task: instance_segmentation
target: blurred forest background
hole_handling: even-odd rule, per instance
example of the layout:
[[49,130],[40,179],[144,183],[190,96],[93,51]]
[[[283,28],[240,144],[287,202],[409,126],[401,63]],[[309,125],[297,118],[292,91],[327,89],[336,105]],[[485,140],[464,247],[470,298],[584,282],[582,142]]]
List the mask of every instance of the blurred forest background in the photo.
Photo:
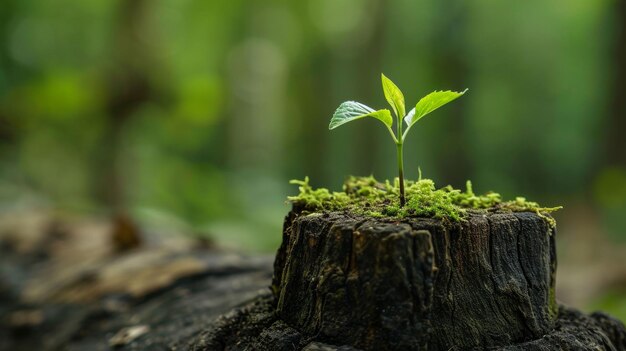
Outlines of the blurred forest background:
[[556,216],[559,223],[559,298],[588,309],[601,308],[626,319],[626,46],[626,2],[615,0],[531,0],[522,2],[438,0],[309,0],[305,1],[101,0],[0,0],[0,208],[5,218],[27,211],[50,211],[57,214],[106,218],[122,213],[144,230],[177,231],[210,238],[223,247],[249,251],[272,252],[280,242],[282,220],[289,208],[284,199],[298,190],[287,181],[309,175],[313,184],[338,190],[348,174],[373,175],[380,179],[395,177],[394,145],[376,121],[365,121],[331,132],[326,129],[331,115],[341,101],[352,99],[380,108],[386,104],[379,85],[382,71],[401,86],[410,105],[434,89],[470,90],[466,97],[421,122],[407,142],[405,156],[408,178],[416,178],[418,166],[439,185],[463,187],[466,179],[473,179],[475,191],[498,191],[506,198],[522,195],[548,206],[565,206]]

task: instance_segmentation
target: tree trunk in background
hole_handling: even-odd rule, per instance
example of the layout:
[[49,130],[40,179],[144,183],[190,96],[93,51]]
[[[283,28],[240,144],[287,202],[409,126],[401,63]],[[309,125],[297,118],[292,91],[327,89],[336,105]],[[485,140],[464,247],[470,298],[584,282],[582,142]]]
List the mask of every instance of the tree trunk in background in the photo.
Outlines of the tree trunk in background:
[[105,106],[106,117],[96,165],[97,193],[99,200],[112,212],[113,228],[112,239],[119,250],[137,246],[140,241],[139,230],[128,213],[128,203],[126,181],[129,172],[124,168],[123,161],[125,133],[129,122],[138,108],[152,97],[154,90],[148,71],[154,59],[145,47],[151,43],[141,42],[142,32],[146,31],[146,14],[149,2],[145,0],[125,0],[120,2],[117,27],[114,34],[111,53],[112,62],[105,72],[106,89]]
[[[438,90],[463,90],[468,84],[468,67],[466,49],[464,43],[467,24],[467,9],[470,5],[463,2],[453,1],[437,1],[438,11],[447,14],[442,17],[439,29],[435,36],[438,40],[433,39],[434,51],[434,58],[432,63],[439,85]],[[458,187],[463,184],[471,176],[471,166],[468,153],[471,141],[468,140],[467,123],[468,115],[463,105],[455,103],[447,107],[449,114],[448,118],[442,122],[445,139],[436,144],[439,150],[438,157],[434,158],[441,173],[440,178],[442,184],[452,184]],[[453,7],[456,11],[449,11]]]
[[[308,175],[316,184],[321,184],[328,179],[329,167],[327,160],[328,153],[332,152],[327,145],[328,130],[326,123],[319,123],[325,119],[319,118],[302,118],[299,139],[296,146],[299,156],[294,159],[300,161],[299,169],[305,172],[299,176]],[[301,99],[303,106],[312,110],[307,112],[306,116],[330,116],[334,110],[326,109],[333,99],[329,88],[332,81],[327,67],[331,64],[328,52],[324,52],[322,48],[312,49],[312,54],[308,61],[304,62],[303,66],[299,68],[302,78],[298,78],[298,84],[302,84],[303,88]]]
[[610,103],[609,120],[607,127],[608,134],[606,155],[609,165],[614,166],[626,167],[626,70],[626,1],[614,1],[615,11],[615,34],[613,52],[613,60],[610,71],[611,79],[613,79],[613,86],[611,90],[613,96]]
[[[365,97],[363,103],[371,105],[368,101],[378,101],[383,94],[381,84],[371,84],[372,81],[379,82],[381,72],[393,69],[393,60],[387,67],[383,63],[383,55],[385,55],[385,33],[387,14],[387,8],[383,2],[375,1],[368,4],[373,8],[366,19],[373,27],[371,37],[365,45],[361,54],[355,57],[358,68],[355,72],[354,80],[358,85],[355,90],[359,96]],[[355,135],[356,143],[348,141],[351,149],[350,159],[354,165],[350,174],[366,176],[373,173],[380,179],[384,178],[381,174],[377,174],[385,163],[380,161],[389,158],[390,154],[382,154],[387,148],[382,148],[381,144],[393,145],[392,140],[388,137],[379,123],[372,123],[374,121],[367,121],[371,123],[360,123],[348,128],[354,128],[359,132]],[[371,106],[376,110],[380,108],[389,108],[385,106]],[[396,177],[397,173],[392,173],[391,177]],[[396,124],[394,115],[394,126]],[[367,89],[372,87],[375,89]]]
[[[20,119],[13,116],[7,111],[5,107],[0,105],[0,155],[3,160],[8,161],[7,164],[14,161],[17,153],[15,149],[23,132],[20,129]],[[15,76],[19,76],[21,70],[15,65],[10,65],[9,49],[7,45],[0,45],[0,103],[6,98],[6,94],[11,91],[11,82],[12,84]],[[2,4],[2,11],[0,11],[0,38],[7,38],[10,33],[10,24],[16,7],[17,1],[13,0],[4,0]]]

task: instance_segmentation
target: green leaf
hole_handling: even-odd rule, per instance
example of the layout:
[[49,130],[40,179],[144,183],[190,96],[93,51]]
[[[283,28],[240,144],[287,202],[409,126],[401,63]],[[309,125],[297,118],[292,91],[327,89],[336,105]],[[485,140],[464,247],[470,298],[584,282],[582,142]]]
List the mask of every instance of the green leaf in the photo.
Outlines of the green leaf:
[[399,88],[388,78],[383,74],[381,74],[382,84],[385,97],[388,102],[391,106],[399,119],[405,116],[405,100],[403,94]]
[[458,98],[467,92],[468,88],[462,92],[446,91],[436,91],[429,94],[422,98],[417,104],[415,108],[410,111],[404,119],[406,123],[409,127],[428,114],[442,106]]
[[352,101],[348,101],[341,104],[334,114],[330,122],[329,127],[330,130],[334,129],[346,123],[365,117],[373,117],[383,122],[386,126],[391,127],[393,122],[390,110],[385,109],[377,111],[361,103]]

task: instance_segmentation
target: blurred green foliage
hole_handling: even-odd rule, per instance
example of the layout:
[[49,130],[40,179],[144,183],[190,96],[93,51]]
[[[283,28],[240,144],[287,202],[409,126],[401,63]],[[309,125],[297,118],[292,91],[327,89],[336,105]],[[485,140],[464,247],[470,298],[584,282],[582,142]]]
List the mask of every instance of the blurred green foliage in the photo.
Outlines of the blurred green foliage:
[[521,193],[548,205],[586,198],[601,212],[609,232],[617,238],[626,233],[625,206],[626,166],[608,159],[605,138],[612,127],[610,98],[620,86],[612,80],[615,23],[619,22],[611,1],[564,0],[519,2],[438,0],[384,2],[380,0],[231,1],[167,0],[2,0],[0,14],[0,198],[3,207],[45,203],[72,211],[105,211],[122,207],[142,219],[174,218],[201,234],[210,234],[227,244],[246,249],[273,249],[279,241],[286,195],[296,193],[286,180],[310,175],[314,185],[338,190],[348,174],[373,175],[380,179],[395,177],[394,147],[375,122],[366,122],[328,134],[326,124],[337,103],[351,98],[383,106],[377,73],[389,72],[411,101],[435,89],[472,89],[471,97],[440,112],[448,115],[426,121],[407,144],[406,177],[416,179],[419,166],[438,183],[459,187],[471,178],[479,192],[494,190],[509,198]]
[[[216,239],[222,245],[244,250],[274,250],[281,239],[280,228],[288,207],[285,196],[298,193],[286,180],[310,176],[313,186],[338,190],[349,174],[392,179],[395,175],[394,146],[373,119],[329,134],[326,123],[339,102],[351,99],[384,106],[377,74],[386,71],[413,101],[434,89],[471,90],[469,97],[440,111],[440,118],[426,119],[406,145],[405,177],[418,178],[418,167],[438,184],[461,187],[471,178],[478,194],[494,189],[508,199],[521,194],[548,206],[565,205],[557,220],[582,203],[588,216],[577,216],[567,228],[579,228],[588,236],[600,233],[615,241],[626,241],[626,69],[626,7],[616,0],[531,0],[522,2],[441,0],[323,0],[213,1],[191,0],[1,0],[0,5],[0,209],[45,206],[72,212],[107,215],[114,211],[126,211],[148,227],[181,228]],[[625,318],[623,293],[619,292],[598,297],[595,305]],[[575,221],[590,218],[599,221],[590,227]]]

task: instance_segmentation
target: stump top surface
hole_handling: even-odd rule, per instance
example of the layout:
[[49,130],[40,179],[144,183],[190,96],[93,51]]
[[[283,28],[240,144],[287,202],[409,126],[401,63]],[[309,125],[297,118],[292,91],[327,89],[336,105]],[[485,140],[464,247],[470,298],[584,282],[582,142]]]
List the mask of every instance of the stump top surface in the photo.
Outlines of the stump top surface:
[[304,181],[293,181],[299,185],[300,194],[287,198],[293,203],[295,211],[321,212],[343,210],[371,217],[384,217],[397,220],[410,217],[447,219],[454,222],[458,222],[467,217],[472,212],[478,213],[501,212],[534,212],[549,222],[551,226],[555,226],[555,222],[548,214],[561,208],[559,207],[549,208],[543,207],[535,202],[529,201],[522,197],[518,197],[514,200],[506,201],[497,193],[492,192],[482,195],[475,194],[469,181],[465,191],[457,190],[449,186],[437,189],[433,181],[429,179],[422,179],[415,181],[405,180],[406,200],[405,206],[400,206],[399,199],[399,188],[396,182],[390,182],[380,183],[372,177],[350,177],[345,183],[342,192],[332,192],[324,188],[312,188],[307,177]]

